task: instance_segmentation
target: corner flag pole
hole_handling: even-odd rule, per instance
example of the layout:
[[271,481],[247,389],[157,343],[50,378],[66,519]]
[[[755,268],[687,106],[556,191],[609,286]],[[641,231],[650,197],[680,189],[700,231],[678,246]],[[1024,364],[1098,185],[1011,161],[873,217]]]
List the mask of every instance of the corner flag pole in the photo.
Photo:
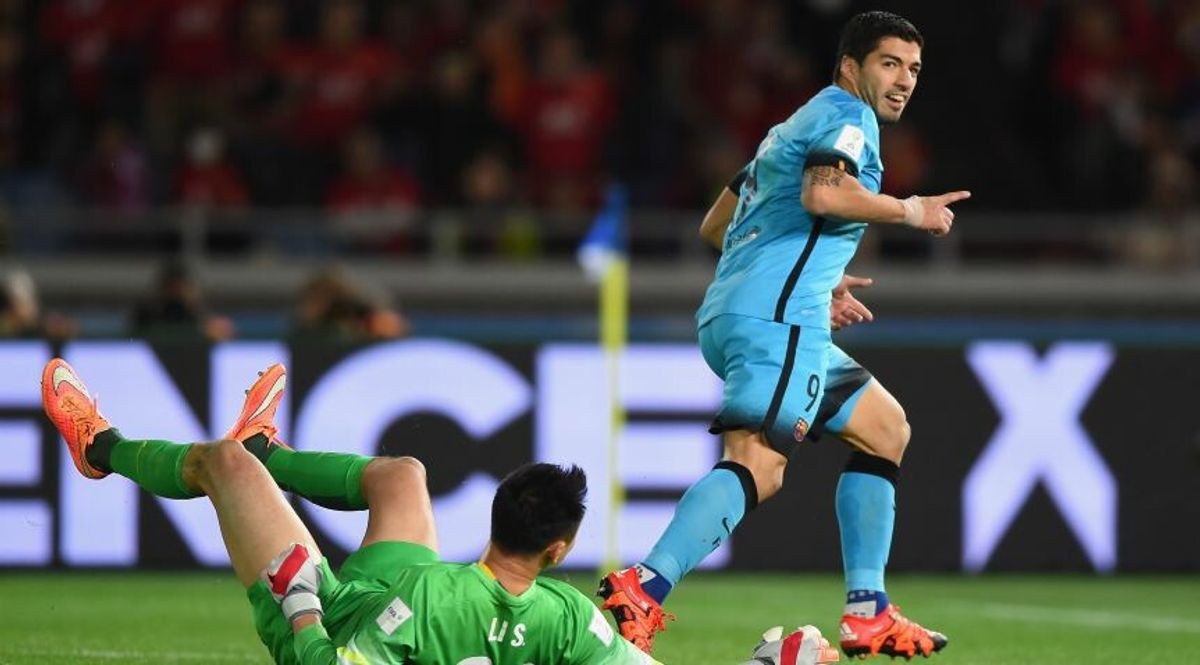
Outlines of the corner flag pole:
[[620,515],[625,502],[625,489],[619,474],[619,446],[626,419],[621,397],[621,359],[626,349],[628,328],[629,272],[627,218],[627,192],[623,185],[614,182],[607,187],[603,203],[578,250],[578,259],[588,277],[599,284],[599,341],[605,357],[610,414],[607,468],[609,492],[605,550],[601,574],[620,565],[619,531]]
[[619,449],[626,418],[620,390],[621,360],[627,345],[628,326],[629,272],[629,262],[624,253],[618,251],[605,268],[600,285],[600,340],[606,359],[610,408],[610,433],[608,463],[608,474],[610,485],[607,527],[606,550],[601,575],[620,566],[619,529],[620,514],[625,503],[625,489],[619,473],[620,453]]

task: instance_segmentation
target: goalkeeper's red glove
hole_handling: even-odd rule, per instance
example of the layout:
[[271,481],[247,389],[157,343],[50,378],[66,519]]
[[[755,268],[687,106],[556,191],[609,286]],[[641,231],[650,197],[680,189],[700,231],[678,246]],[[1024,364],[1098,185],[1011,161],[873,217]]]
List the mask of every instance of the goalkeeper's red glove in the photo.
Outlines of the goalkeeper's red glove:
[[268,564],[262,575],[275,599],[279,602],[284,615],[290,622],[303,615],[312,614],[322,617],[323,611],[318,595],[322,579],[321,571],[316,560],[304,545],[293,543]]
[[814,626],[807,625],[801,627],[784,636],[782,626],[774,627],[765,632],[761,641],[752,655],[753,660],[747,662],[742,665],[822,665],[839,661],[840,655],[829,643]]

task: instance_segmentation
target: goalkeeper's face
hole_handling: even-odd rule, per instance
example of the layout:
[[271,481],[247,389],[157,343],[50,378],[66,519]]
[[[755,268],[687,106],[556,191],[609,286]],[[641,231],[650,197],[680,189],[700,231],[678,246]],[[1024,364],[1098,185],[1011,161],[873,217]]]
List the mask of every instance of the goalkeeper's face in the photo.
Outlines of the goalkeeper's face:
[[917,43],[905,41],[897,37],[885,37],[879,41],[878,47],[868,54],[861,65],[848,56],[846,65],[850,68],[849,77],[856,85],[859,97],[872,107],[881,123],[898,121],[915,89],[921,68],[921,48]]

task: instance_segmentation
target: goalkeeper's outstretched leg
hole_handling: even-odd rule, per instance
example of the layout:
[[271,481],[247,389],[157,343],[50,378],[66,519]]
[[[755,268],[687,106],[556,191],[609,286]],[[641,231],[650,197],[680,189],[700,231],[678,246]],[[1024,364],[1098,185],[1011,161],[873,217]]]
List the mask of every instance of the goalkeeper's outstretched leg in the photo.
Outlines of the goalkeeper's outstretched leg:
[[216,512],[231,563],[239,580],[246,587],[253,585],[270,562],[294,543],[303,544],[315,558],[320,553],[310,533],[281,495],[268,472],[238,441],[225,440],[209,444],[184,445],[163,441],[123,440],[102,413],[77,372],[61,358],[47,363],[42,376],[43,407],[67,443],[68,449],[81,475],[98,480],[117,470],[152,492],[172,498],[208,497]]

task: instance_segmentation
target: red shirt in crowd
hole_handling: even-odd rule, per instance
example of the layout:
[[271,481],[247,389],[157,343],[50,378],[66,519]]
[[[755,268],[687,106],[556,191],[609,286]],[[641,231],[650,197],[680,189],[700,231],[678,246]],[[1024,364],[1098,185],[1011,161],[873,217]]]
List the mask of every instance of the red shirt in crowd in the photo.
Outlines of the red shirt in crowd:
[[591,73],[581,73],[561,83],[531,82],[525,96],[523,127],[529,160],[536,172],[576,175],[591,175],[598,166],[600,151],[612,112],[611,91],[604,77]]
[[301,91],[294,121],[295,136],[303,145],[324,146],[333,144],[354,128],[360,125],[368,113],[385,78],[394,63],[393,52],[383,47],[367,44],[361,44],[341,51],[320,47],[294,51],[288,55],[285,66],[291,77],[299,83]]
[[419,186],[413,178],[404,172],[396,169],[387,169],[367,178],[344,176],[335,181],[328,191],[327,206],[336,212],[345,212],[361,210],[416,207],[420,201],[420,193]]
[[246,186],[237,170],[224,162],[205,166],[186,163],[179,172],[177,186],[177,202],[184,205],[211,208],[237,208],[247,204],[249,198]]
[[152,0],[147,4],[154,8],[154,38],[157,42],[157,68],[169,78],[181,81],[212,81],[229,72],[230,30],[243,0]]
[[87,103],[96,102],[103,86],[103,66],[115,43],[128,34],[129,26],[123,24],[124,14],[119,3],[112,0],[53,0],[43,11],[40,17],[40,30],[43,39],[65,55],[68,64],[71,86],[78,100]]

